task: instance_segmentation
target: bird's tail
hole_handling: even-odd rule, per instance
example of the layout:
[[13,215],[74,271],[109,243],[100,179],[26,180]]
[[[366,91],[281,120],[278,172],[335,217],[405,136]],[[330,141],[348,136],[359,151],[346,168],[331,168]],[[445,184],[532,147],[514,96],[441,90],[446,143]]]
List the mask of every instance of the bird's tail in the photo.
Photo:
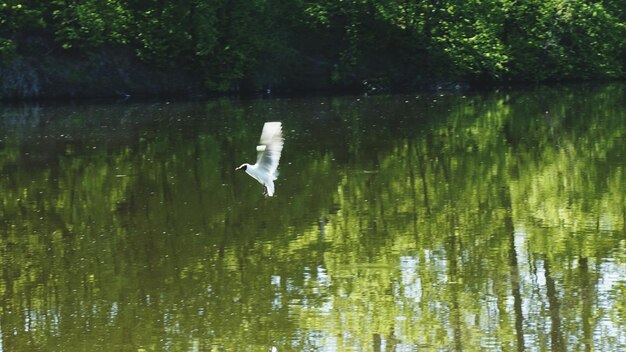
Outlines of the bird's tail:
[[271,181],[266,182],[265,185],[267,193],[267,196],[272,197],[274,194],[275,189],[274,184],[274,182],[270,180]]

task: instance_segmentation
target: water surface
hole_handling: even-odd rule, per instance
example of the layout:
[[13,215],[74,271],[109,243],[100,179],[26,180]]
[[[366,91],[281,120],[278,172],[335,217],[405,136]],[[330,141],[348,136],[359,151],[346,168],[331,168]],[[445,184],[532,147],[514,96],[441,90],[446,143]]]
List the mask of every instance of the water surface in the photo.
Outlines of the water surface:
[[[13,106],[0,108],[0,351],[268,351],[445,351],[625,350],[626,342],[626,85],[588,86],[584,85],[477,93],[364,96],[136,103],[126,102]],[[282,120],[286,142],[274,198],[264,198],[261,185],[234,167],[255,160],[255,147],[264,121]]]

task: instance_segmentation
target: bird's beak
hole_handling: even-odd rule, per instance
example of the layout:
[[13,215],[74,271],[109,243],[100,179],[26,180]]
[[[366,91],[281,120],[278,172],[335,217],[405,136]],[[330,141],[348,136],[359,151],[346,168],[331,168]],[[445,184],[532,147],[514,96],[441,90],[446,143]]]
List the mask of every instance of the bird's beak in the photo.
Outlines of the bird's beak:
[[244,168],[245,164],[243,164],[241,165],[234,170],[237,171],[243,168]]

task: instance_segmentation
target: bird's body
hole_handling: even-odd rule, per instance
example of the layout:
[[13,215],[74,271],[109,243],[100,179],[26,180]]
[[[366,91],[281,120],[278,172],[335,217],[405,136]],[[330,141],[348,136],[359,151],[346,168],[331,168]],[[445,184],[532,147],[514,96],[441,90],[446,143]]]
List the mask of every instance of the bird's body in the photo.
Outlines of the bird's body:
[[236,170],[242,169],[249,175],[255,179],[264,186],[265,195],[272,197],[275,191],[274,182],[277,178],[278,174],[277,170],[283,147],[282,126],[281,122],[266,122],[263,128],[259,144],[257,147],[257,159],[256,163],[252,165],[247,163],[241,165]]

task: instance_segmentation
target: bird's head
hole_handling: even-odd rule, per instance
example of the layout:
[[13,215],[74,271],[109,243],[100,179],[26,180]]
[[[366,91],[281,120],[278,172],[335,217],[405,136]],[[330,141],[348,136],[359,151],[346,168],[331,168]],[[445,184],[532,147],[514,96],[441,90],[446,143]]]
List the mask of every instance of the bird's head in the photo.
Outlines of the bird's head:
[[241,165],[235,169],[235,171],[240,170],[241,170],[245,171],[247,167],[250,164],[245,163]]

